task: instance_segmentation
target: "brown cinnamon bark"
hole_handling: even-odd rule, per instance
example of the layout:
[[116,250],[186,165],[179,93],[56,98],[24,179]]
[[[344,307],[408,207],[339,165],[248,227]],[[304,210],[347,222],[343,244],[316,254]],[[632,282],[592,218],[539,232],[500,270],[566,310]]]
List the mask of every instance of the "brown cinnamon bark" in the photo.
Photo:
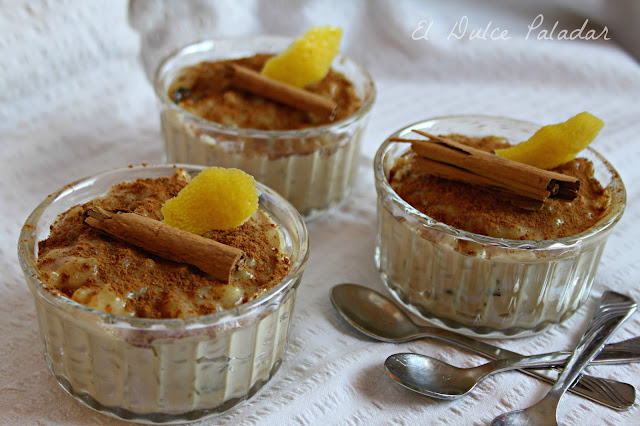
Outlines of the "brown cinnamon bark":
[[232,86],[249,91],[250,92],[301,110],[323,115],[328,115],[332,120],[335,115],[337,107],[336,103],[330,99],[294,86],[289,85],[267,77],[251,69],[235,64],[226,64],[225,69],[226,75]]
[[531,210],[540,210],[548,198],[555,198],[570,201],[577,196],[580,184],[579,179],[520,163],[456,142],[444,137],[436,136],[420,130],[412,130],[431,140],[419,140],[400,138],[390,138],[391,141],[412,143],[412,150],[421,157],[422,171],[443,178],[460,181],[503,192],[511,202],[523,208]]
[[187,263],[195,266],[222,282],[228,282],[232,271],[241,267],[245,256],[242,250],[170,226],[156,220],[133,213],[121,212],[112,212],[95,206],[86,212],[85,223],[166,259],[182,263]]

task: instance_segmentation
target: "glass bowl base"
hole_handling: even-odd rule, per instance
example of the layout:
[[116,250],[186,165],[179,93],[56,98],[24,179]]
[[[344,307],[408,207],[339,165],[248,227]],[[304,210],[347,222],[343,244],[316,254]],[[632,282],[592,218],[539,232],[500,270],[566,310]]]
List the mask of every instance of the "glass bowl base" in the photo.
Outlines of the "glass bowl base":
[[273,366],[269,375],[265,379],[256,381],[247,394],[241,397],[234,398],[230,399],[215,407],[204,409],[198,409],[183,413],[177,414],[172,414],[156,412],[152,413],[138,413],[118,407],[106,406],[99,402],[86,392],[77,392],[70,383],[64,376],[57,375],[56,379],[58,383],[63,389],[77,400],[86,406],[96,411],[114,418],[126,421],[147,424],[182,424],[188,422],[192,422],[209,418],[222,414],[241,403],[249,399],[259,391],[277,373],[282,361],[277,361]]

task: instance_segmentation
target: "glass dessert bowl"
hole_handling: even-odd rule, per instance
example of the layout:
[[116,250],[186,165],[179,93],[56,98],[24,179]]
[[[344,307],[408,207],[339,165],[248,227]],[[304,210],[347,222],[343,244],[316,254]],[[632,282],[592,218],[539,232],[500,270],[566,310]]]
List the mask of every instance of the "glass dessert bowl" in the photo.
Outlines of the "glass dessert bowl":
[[[356,175],[362,137],[375,96],[375,87],[367,71],[350,59],[340,54],[333,61],[332,70],[341,74],[351,83],[360,103],[359,108],[348,115],[329,122],[321,122],[300,128],[287,130],[261,130],[270,126],[268,111],[273,112],[273,102],[264,107],[264,102],[255,101],[251,111],[235,110],[227,115],[212,108],[214,115],[221,114],[217,121],[205,119],[182,108],[169,95],[172,85],[186,68],[207,61],[217,61],[247,58],[259,54],[276,54],[284,50],[292,40],[286,38],[264,36],[254,38],[204,41],[184,47],[163,60],[156,71],[154,86],[159,105],[167,161],[173,162],[237,168],[243,170],[281,194],[296,207],[306,220],[312,219],[344,200],[352,186]],[[234,103],[237,93],[224,99],[228,106]],[[253,121],[260,122],[260,128],[248,128]],[[235,119],[244,120],[245,124],[236,124]]]
[[[289,269],[284,278],[255,298],[230,309],[219,310],[208,315],[169,319],[144,318],[115,315],[88,307],[62,295],[42,280],[44,276],[38,265],[38,244],[50,235],[50,227],[59,215],[72,207],[103,196],[114,185],[143,178],[171,177],[177,170],[173,165],[148,165],[111,170],[73,183],[47,197],[28,218],[22,230],[18,246],[18,255],[28,285],[34,296],[40,332],[43,341],[47,366],[63,388],[82,403],[100,412],[126,420],[150,423],[169,423],[191,421],[225,411],[255,394],[278,370],[287,345],[296,292],[308,257],[308,238],[305,225],[297,211],[276,192],[258,183],[259,211],[270,219],[281,232],[281,250],[289,260]],[[180,166],[192,177],[204,167],[194,166]]]
[[[531,335],[566,320],[587,300],[607,238],[624,211],[626,194],[623,183],[615,170],[600,154],[588,147],[577,156],[593,163],[593,175],[609,199],[598,222],[575,235],[556,238],[528,240],[492,237],[450,226],[423,213],[400,197],[390,184],[391,170],[410,149],[407,144],[392,142],[391,138],[408,138],[414,128],[436,135],[456,134],[479,138],[495,135],[513,144],[526,140],[541,126],[532,123],[499,117],[479,116],[449,116],[419,122],[402,129],[390,136],[377,151],[374,163],[378,204],[375,260],[384,284],[399,303],[421,318],[442,327],[476,337],[501,338]],[[519,235],[532,224],[515,223],[512,229],[505,229],[504,235]],[[454,205],[449,214],[459,216]]]

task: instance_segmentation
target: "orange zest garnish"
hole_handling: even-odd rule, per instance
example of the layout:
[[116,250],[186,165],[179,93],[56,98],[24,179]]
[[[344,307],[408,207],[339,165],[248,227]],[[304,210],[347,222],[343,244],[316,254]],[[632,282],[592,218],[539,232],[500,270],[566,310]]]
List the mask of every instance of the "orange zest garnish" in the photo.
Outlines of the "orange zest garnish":
[[189,232],[201,235],[208,231],[232,229],[243,224],[258,209],[258,194],[253,177],[238,169],[229,169],[218,167],[211,167],[202,171],[195,177],[179,192],[177,196],[166,201],[161,210],[166,224]]

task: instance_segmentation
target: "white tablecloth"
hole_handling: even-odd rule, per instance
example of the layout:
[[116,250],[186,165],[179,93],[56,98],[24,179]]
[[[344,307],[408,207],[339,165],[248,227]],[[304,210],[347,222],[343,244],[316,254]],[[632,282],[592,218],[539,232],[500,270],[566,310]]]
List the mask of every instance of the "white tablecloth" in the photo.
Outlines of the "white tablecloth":
[[[387,376],[381,363],[391,353],[413,351],[427,354],[467,367],[483,360],[444,344],[426,340],[397,345],[374,342],[357,334],[340,319],[329,302],[329,290],[335,283],[354,282],[383,290],[373,260],[376,203],[371,164],[376,148],[389,133],[411,122],[435,116],[470,113],[501,115],[543,123],[559,122],[585,109],[601,117],[607,125],[593,145],[613,163],[627,184],[628,209],[608,242],[593,290],[591,302],[564,324],[531,338],[496,342],[507,348],[527,353],[571,348],[580,335],[597,297],[608,287],[640,299],[638,256],[640,209],[639,193],[640,67],[629,52],[638,52],[636,27],[625,26],[638,21],[638,2],[605,1],[523,2],[313,1],[242,1],[136,2],[129,8],[125,1],[66,2],[17,0],[0,2],[0,131],[1,137],[0,278],[0,424],[119,424],[114,420],[89,410],[65,393],[46,369],[31,296],[18,265],[16,247],[19,229],[30,212],[47,194],[69,182],[108,168],[162,160],[162,144],[153,94],[138,56],[143,46],[145,66],[150,70],[159,55],[179,44],[201,38],[271,33],[293,36],[314,25],[331,23],[345,28],[342,50],[368,67],[377,82],[378,97],[364,142],[359,179],[351,200],[343,208],[309,225],[312,252],[298,296],[290,343],[281,370],[257,396],[226,414],[201,424],[283,425],[330,424],[368,425],[373,424],[486,424],[502,412],[531,405],[547,391],[549,386],[515,371],[487,378],[472,395],[454,402],[433,401],[397,386]],[[564,398],[558,416],[565,425],[639,424],[640,408],[617,412],[571,395]],[[590,368],[592,374],[640,385],[640,364]],[[560,30],[579,29],[588,16],[598,35],[607,24],[609,40],[558,40]],[[471,30],[486,29],[508,30],[509,40],[470,39]],[[614,337],[617,341],[640,334],[640,314],[635,314]],[[528,31],[539,12],[545,21],[539,28]],[[433,25],[427,34],[417,30],[422,20]],[[463,32],[457,23],[467,16],[467,31],[459,38]],[[544,27],[551,39],[538,40]]]

